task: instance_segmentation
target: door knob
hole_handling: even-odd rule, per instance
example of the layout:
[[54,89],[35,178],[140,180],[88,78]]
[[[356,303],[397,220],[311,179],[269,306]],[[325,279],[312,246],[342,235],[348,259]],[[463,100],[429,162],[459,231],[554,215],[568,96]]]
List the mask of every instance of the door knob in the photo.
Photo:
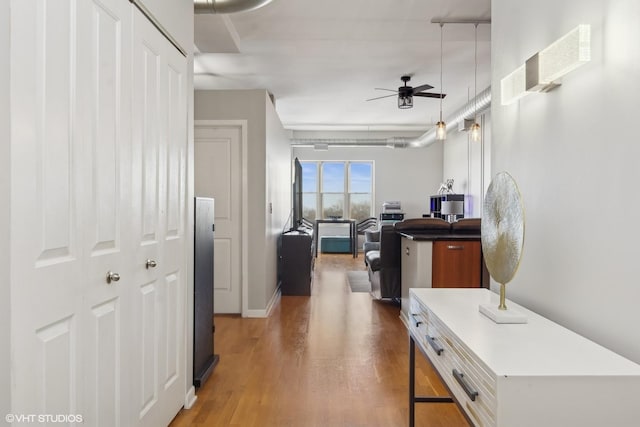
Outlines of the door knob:
[[156,261],[151,259],[147,259],[146,262],[145,267],[146,265],[146,269],[153,268],[155,268],[157,266],[157,262]]
[[110,271],[108,271],[106,276],[106,280],[109,285],[112,281],[115,282],[116,282],[120,280],[120,275],[117,273]]

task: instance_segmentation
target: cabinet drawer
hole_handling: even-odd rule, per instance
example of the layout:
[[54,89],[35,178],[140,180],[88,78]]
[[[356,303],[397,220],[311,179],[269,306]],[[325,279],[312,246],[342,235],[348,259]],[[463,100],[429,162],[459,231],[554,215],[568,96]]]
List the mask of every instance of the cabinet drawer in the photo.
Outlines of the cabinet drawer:
[[496,376],[462,344],[457,338],[429,309],[412,298],[411,303],[411,321],[410,328],[417,343],[430,360],[451,392],[472,421],[478,426],[496,426]]
[[481,287],[481,272],[482,268],[481,253],[481,242],[478,240],[442,240],[434,242],[433,249],[433,264],[432,287]]

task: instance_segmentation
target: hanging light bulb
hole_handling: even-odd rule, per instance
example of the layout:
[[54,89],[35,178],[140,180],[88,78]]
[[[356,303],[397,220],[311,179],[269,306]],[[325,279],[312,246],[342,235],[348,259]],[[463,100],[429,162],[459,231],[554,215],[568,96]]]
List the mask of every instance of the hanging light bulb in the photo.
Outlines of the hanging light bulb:
[[474,57],[474,62],[475,66],[474,71],[474,122],[471,126],[470,130],[471,136],[472,141],[479,142],[481,139],[481,128],[477,121],[477,33],[478,23],[475,23],[475,34]]
[[481,129],[480,125],[476,122],[475,122],[471,125],[470,130],[471,139],[476,142],[477,142],[481,140]]
[[442,111],[443,89],[442,79],[443,55],[443,29],[444,23],[440,23],[440,37],[441,41],[440,48],[440,93],[440,111],[439,120],[436,125],[436,140],[442,141],[446,139],[446,125],[442,117]]
[[436,125],[436,140],[440,140],[441,141],[446,139],[446,125],[443,121],[439,121]]

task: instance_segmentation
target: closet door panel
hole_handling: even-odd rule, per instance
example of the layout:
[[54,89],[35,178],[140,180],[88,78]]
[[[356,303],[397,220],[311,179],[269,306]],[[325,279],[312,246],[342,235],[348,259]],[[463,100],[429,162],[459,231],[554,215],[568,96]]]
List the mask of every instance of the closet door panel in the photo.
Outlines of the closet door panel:
[[[77,119],[80,138],[83,142],[82,211],[84,220],[83,239],[86,285],[83,291],[84,303],[81,315],[84,341],[83,387],[84,405],[82,412],[88,425],[111,426],[129,425],[130,413],[129,401],[130,377],[128,364],[131,356],[127,351],[127,326],[132,320],[130,298],[133,266],[131,258],[130,226],[130,151],[129,94],[131,85],[129,80],[130,58],[130,6],[126,0],[79,1],[78,14],[79,53],[77,64],[78,104]],[[109,271],[119,276],[119,280],[107,280]]]
[[133,38],[132,185],[134,193],[134,215],[135,260],[143,264],[151,260],[154,266],[135,272],[136,294],[133,300],[138,318],[134,323],[134,347],[139,347],[141,355],[134,364],[134,374],[140,385],[134,396],[141,425],[167,425],[183,405],[185,386],[184,349],[185,253],[186,246],[184,229],[185,215],[187,119],[186,108],[186,59],[136,10],[133,17]]
[[82,303],[81,290],[87,283],[83,273],[80,210],[81,141],[75,131],[76,91],[75,85],[77,46],[76,20],[78,7],[74,1],[56,3],[24,0],[11,2],[11,50],[10,54],[11,92],[11,165],[18,165],[11,170],[11,198],[7,202],[11,207],[11,304],[12,308],[11,343],[13,358],[13,412],[27,414],[76,413],[78,409],[81,352],[83,344],[79,339],[79,315]]
[[146,20],[135,8],[133,14],[133,62],[132,143],[133,231],[135,252],[133,258],[146,267],[146,260],[155,262],[157,266],[136,270],[134,274],[134,320],[132,324],[134,357],[133,364],[135,413],[138,419],[153,423],[158,402],[160,380],[158,376],[160,342],[159,341],[162,319],[163,285],[158,266],[162,266],[161,249],[162,238],[159,227],[161,204],[160,178],[163,129],[161,94],[162,48],[160,35],[148,28]]
[[177,391],[184,381],[184,351],[179,344],[184,336],[184,329],[176,328],[176,324],[185,317],[185,292],[186,272],[184,268],[186,261],[185,219],[186,211],[186,150],[187,146],[186,71],[186,58],[166,42],[167,54],[165,89],[165,97],[167,120],[166,162],[165,164],[166,188],[164,224],[163,270],[167,300],[167,312],[165,317],[168,321],[162,337],[164,344],[164,356],[165,365],[163,375],[165,389],[174,388],[166,396],[167,400],[166,404],[174,407],[182,402],[181,393]]

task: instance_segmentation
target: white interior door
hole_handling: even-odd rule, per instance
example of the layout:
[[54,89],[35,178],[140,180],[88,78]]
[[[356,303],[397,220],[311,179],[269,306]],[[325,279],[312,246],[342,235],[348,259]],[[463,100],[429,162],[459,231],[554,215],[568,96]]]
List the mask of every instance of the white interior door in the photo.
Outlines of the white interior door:
[[215,198],[216,207],[215,211],[214,266],[214,313],[241,313],[242,309],[241,299],[242,295],[241,283],[242,277],[242,167],[242,126],[220,126],[196,124],[194,152],[195,162],[195,196]]
[[182,57],[142,14],[134,9],[133,24],[133,71],[132,156],[133,226],[134,252],[133,261],[141,268],[135,269],[132,300],[133,308],[131,348],[133,363],[135,413],[141,425],[158,426],[168,424],[182,406],[185,391],[184,328],[184,299],[186,274],[184,270],[186,251],[185,233],[186,147],[187,139],[186,119],[186,58]]

